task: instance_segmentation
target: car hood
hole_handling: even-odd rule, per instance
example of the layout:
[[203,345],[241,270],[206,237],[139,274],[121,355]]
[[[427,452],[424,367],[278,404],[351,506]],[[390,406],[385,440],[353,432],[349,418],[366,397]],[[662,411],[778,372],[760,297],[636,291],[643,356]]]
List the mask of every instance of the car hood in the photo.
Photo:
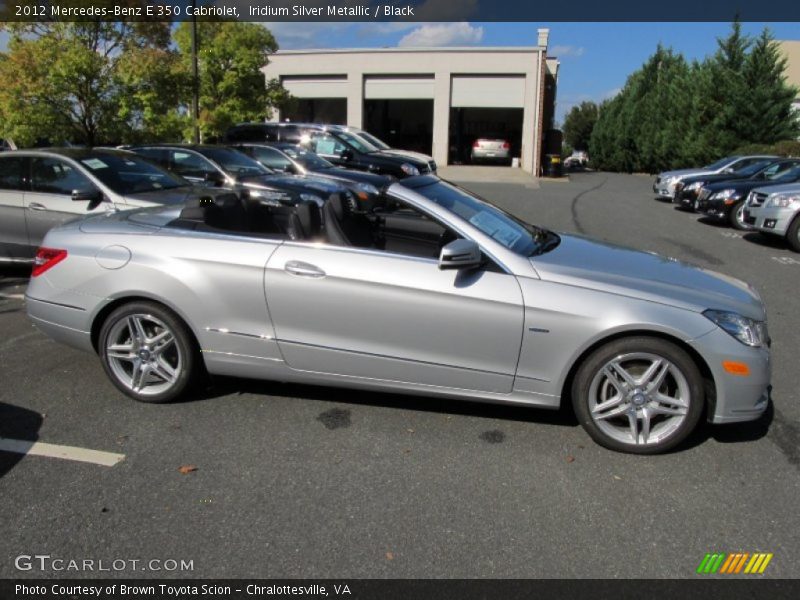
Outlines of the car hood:
[[683,179],[693,176],[713,173],[714,172],[702,169],[698,169],[686,169],[676,170],[664,172],[659,175],[661,181],[669,177],[679,177]]
[[160,205],[175,205],[184,203],[190,198],[202,195],[217,195],[213,189],[205,187],[193,186],[183,186],[175,188],[142,193],[134,193],[124,196],[125,203],[131,206],[138,207],[144,207]]
[[778,185],[780,185],[763,180],[740,179],[736,180],[730,180],[711,182],[703,187],[707,188],[712,193],[726,189],[734,189],[738,192],[743,193],[748,192],[753,189],[761,187],[767,187],[772,189]]
[[426,166],[433,161],[432,157],[423,154],[410,151],[391,149],[389,150],[381,150],[376,152],[370,153],[370,156],[378,156],[396,160],[403,160],[418,167],[421,166]]
[[342,186],[336,182],[327,178],[315,176],[312,172],[305,176],[289,175],[271,175],[263,179],[269,184],[300,192],[311,191],[327,195],[342,191]]
[[767,186],[763,185],[758,187],[755,191],[759,192],[763,190],[764,193],[772,194],[788,192],[789,193],[800,193],[800,183],[795,182],[793,183],[776,185],[772,186]]
[[385,175],[336,167],[326,169],[319,171],[310,171],[308,174],[343,182],[344,184],[356,182],[361,183],[368,183],[380,189],[384,187],[395,179]]
[[709,309],[732,311],[757,320],[765,320],[763,303],[755,290],[743,281],[671,258],[570,234],[561,234],[561,242],[553,251],[530,258],[541,279],[650,301],[699,312]]

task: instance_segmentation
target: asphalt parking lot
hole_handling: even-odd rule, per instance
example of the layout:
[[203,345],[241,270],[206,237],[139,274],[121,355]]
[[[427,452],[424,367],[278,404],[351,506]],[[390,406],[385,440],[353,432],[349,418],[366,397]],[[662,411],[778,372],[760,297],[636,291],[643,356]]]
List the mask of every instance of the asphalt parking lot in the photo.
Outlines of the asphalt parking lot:
[[746,280],[757,287],[767,304],[773,341],[773,409],[757,423],[715,427],[705,425],[678,451],[657,458],[616,454],[594,445],[567,411],[553,412],[265,382],[223,380],[201,397],[173,405],[151,406],[133,402],[115,390],[95,357],[58,345],[35,330],[25,316],[20,273],[5,273],[0,282],[0,436],[84,448],[125,455],[113,466],[0,451],[0,505],[5,525],[0,540],[0,577],[83,576],[91,573],[16,570],[15,556],[42,553],[64,559],[192,561],[193,571],[145,572],[137,568],[94,575],[202,577],[436,577],[630,577],[692,577],[706,552],[774,552],[765,577],[800,577],[800,532],[796,510],[800,481],[800,295],[800,256],[781,243],[707,223],[652,198],[652,177],[578,172],[567,182],[542,182],[538,188],[516,184],[470,182],[467,186],[533,223],[662,253]]

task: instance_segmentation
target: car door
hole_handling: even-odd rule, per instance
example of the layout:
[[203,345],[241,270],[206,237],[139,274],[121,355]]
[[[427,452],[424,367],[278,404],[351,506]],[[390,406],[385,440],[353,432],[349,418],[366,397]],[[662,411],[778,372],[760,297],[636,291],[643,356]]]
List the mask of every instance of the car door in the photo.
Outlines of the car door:
[[[32,157],[31,162],[31,180],[30,191],[26,192],[24,198],[26,222],[30,245],[38,246],[45,235],[52,227],[87,214],[90,204],[89,200],[73,201],[72,196],[73,191],[87,191],[96,189],[95,184],[76,167],[64,159],[56,157]],[[101,213],[109,208],[108,203],[102,203],[92,210]]]
[[436,259],[403,252],[286,241],[268,260],[265,279],[266,297],[281,352],[290,368],[334,375],[508,394],[512,388],[520,348],[524,317],[522,294],[515,276],[491,267],[468,271],[440,270]]
[[29,258],[34,254],[29,242],[25,218],[24,194],[29,182],[29,158],[22,156],[0,156],[0,261]]

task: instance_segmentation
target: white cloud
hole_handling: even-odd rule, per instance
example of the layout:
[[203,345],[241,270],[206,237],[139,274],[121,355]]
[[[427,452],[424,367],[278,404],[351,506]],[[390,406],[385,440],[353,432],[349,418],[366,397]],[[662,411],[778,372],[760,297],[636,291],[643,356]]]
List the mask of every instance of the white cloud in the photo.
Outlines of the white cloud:
[[397,46],[406,47],[434,47],[478,44],[482,40],[484,31],[482,27],[474,27],[464,21],[454,23],[445,23],[425,24],[410,32],[400,39]]
[[616,96],[622,91],[622,87],[618,87],[607,91],[602,95],[602,100],[612,99]]
[[548,54],[552,55],[558,58],[569,57],[579,57],[583,55],[585,51],[585,48],[580,46],[566,45],[555,45],[548,49]]

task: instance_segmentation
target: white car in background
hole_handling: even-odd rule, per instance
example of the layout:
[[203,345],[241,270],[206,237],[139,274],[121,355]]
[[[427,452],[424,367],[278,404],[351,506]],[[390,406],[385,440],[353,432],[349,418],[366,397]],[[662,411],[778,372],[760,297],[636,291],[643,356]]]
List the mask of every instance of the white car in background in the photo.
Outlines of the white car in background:
[[728,156],[704,167],[665,171],[658,175],[652,188],[658,198],[674,199],[676,184],[688,177],[705,174],[733,173],[745,168],[750,165],[767,159],[780,158],[775,156],[764,155],[758,156]]
[[754,189],[748,196],[744,210],[744,221],[760,232],[785,237],[788,244],[794,251],[800,252],[800,184],[796,183]]

